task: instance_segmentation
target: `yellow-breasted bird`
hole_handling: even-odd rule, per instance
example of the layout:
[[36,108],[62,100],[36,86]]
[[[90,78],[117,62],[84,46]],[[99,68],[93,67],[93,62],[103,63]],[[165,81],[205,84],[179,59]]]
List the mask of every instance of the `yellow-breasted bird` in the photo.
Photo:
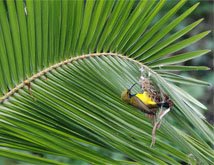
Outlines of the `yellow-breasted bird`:
[[130,88],[123,91],[121,95],[121,99],[131,105],[146,113],[147,114],[151,115],[155,115],[159,107],[162,107],[169,108],[169,104],[166,102],[161,103],[159,102],[155,102],[154,99],[152,99],[148,93],[149,92],[144,91],[143,93],[131,94],[131,89],[137,84],[135,84],[130,87]]

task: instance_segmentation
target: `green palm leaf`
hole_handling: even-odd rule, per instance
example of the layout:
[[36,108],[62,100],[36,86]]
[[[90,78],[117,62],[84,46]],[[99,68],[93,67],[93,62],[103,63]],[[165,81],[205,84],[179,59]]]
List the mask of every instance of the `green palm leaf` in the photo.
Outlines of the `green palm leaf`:
[[[167,72],[175,70],[206,70],[206,67],[172,65],[200,56],[208,52],[208,50],[203,50],[162,58],[167,55],[178,51],[206,36],[210,32],[203,32],[184,40],[175,41],[197,26],[203,19],[197,21],[172,35],[168,33],[172,30],[196,8],[198,4],[193,6],[176,19],[172,20],[178,10],[185,4],[185,0],[180,1],[158,21],[153,21],[166,2],[166,0],[154,1],[41,1],[25,1],[0,1],[0,69],[1,73],[0,78],[1,95],[0,102],[0,155],[14,159],[41,164],[66,164],[66,163],[39,157],[31,155],[31,152],[75,159],[97,164],[180,164],[180,162],[197,162],[210,165],[214,160],[211,145],[213,138],[212,127],[206,123],[201,109],[206,109],[206,107],[170,82],[207,85],[206,82],[180,76]],[[143,113],[121,101],[120,96],[123,90],[140,79],[140,69],[143,65],[151,75],[150,79],[174,100],[175,104],[173,109],[163,122],[162,126],[157,132],[157,141],[154,148],[150,148],[152,125]],[[127,161],[108,156],[112,153],[116,153],[135,161]],[[21,153],[16,151],[28,151]]]

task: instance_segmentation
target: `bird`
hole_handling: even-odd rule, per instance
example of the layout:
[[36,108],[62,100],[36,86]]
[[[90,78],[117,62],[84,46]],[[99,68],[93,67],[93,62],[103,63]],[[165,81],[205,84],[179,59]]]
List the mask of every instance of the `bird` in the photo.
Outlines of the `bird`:
[[146,91],[141,92],[139,93],[133,94],[132,95],[131,90],[137,83],[134,83],[129,89],[125,89],[122,93],[121,95],[121,99],[125,102],[135,107],[145,113],[151,115],[155,115],[157,113],[158,109],[158,108],[163,107],[168,108],[171,106],[166,102],[156,102],[156,100],[152,98],[148,92]]

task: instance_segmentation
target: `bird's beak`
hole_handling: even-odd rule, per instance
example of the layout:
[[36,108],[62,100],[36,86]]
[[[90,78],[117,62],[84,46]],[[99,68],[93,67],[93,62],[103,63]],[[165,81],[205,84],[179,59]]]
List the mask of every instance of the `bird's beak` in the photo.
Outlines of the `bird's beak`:
[[132,85],[128,90],[130,93],[131,89],[138,83],[136,83]]

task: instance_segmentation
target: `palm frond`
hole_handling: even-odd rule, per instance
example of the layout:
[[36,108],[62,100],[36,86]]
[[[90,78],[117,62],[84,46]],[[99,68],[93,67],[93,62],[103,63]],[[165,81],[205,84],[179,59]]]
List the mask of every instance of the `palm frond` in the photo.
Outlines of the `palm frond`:
[[[212,155],[213,151],[210,145],[213,141],[212,127],[207,124],[201,110],[207,108],[170,81],[184,83],[208,85],[205,82],[172,74],[166,71],[183,70],[207,70],[207,67],[172,65],[206,54],[209,50],[202,50],[181,54],[176,52],[194,43],[207,35],[210,31],[202,32],[186,39],[181,38],[199,24],[203,19],[199,20],[172,34],[172,32],[178,24],[191,14],[199,4],[195,4],[178,17],[174,19],[176,12],[185,4],[186,0],[181,0],[170,10],[162,16],[158,15],[166,3],[166,0],[154,1],[86,1],[82,0],[76,1],[40,1],[21,0],[19,1],[0,1],[0,87],[1,91],[0,106],[0,155],[6,157],[34,163],[43,162],[43,164],[65,164],[52,160],[33,156],[29,153],[20,153],[16,150],[40,153],[82,160],[99,164],[136,164],[131,161],[118,160],[105,154],[114,152],[122,154],[126,157],[133,160],[138,164],[178,164],[182,161],[187,162],[195,161],[205,164],[211,164],[214,160]],[[147,64],[146,68],[151,72],[151,79],[166,93],[174,100],[175,106],[172,112],[166,119],[157,134],[157,143],[155,148],[150,148],[152,126],[150,122],[144,115],[131,106],[127,105],[121,101],[120,95],[123,90],[139,80],[142,63]],[[172,57],[164,58],[172,53],[177,54]],[[157,16],[161,17],[157,22]]]

